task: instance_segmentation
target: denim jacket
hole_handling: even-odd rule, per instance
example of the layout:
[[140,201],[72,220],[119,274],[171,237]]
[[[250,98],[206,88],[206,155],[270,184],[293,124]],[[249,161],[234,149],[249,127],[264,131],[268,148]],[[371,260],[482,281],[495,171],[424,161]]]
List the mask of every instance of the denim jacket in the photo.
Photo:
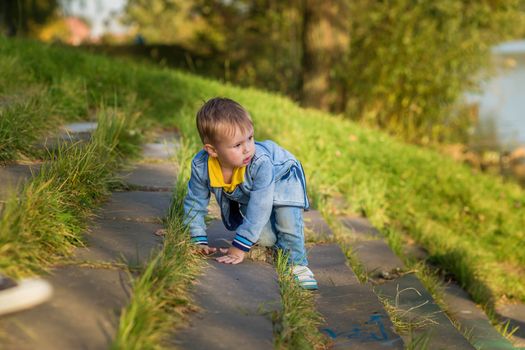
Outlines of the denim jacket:
[[208,244],[205,217],[211,193],[213,193],[221,210],[222,221],[227,229],[236,233],[232,244],[243,251],[248,251],[257,241],[263,228],[270,218],[273,206],[294,206],[309,209],[309,204],[306,192],[306,182],[304,172],[300,163],[292,154],[271,141],[255,142],[255,153],[246,170],[244,180],[232,193],[227,193],[221,188],[211,187],[208,172],[208,154],[203,150],[197,153],[192,161],[191,176],[188,185],[188,191],[184,201],[185,223],[189,225],[192,242],[199,244]]

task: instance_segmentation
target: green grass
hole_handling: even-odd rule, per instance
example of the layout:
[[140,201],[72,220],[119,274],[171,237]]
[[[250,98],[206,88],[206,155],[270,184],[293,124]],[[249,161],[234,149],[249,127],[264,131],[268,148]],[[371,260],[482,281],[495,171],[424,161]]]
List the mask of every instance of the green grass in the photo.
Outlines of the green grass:
[[36,80],[32,73],[25,68],[20,58],[13,52],[0,55],[0,102],[0,164],[24,158],[39,158],[45,154],[37,145],[37,141],[42,141],[46,134],[57,127],[65,118],[60,112],[67,110],[67,100],[53,101],[54,89]]
[[52,112],[52,108],[43,97],[44,93],[42,89],[30,96],[26,96],[21,101],[6,102],[6,105],[0,109],[0,164],[19,159],[22,157],[36,157],[42,153],[36,146],[36,142],[45,135],[45,132],[56,126],[57,122],[53,116]]
[[287,263],[288,257],[282,251],[278,251],[276,259],[276,267],[278,278],[282,307],[280,311],[274,317],[274,347],[277,349],[324,349],[328,347],[328,339],[320,333],[319,328],[323,321],[322,317],[315,311],[314,295],[312,291],[303,290],[295,280],[290,267]]
[[[64,99],[80,110],[88,110],[100,100],[112,101],[115,96],[120,107],[131,93],[135,98],[142,113],[141,123],[147,126],[154,125],[177,126],[186,138],[197,142],[198,138],[194,123],[195,112],[205,99],[218,95],[231,97],[245,106],[254,116],[256,139],[272,138],[298,156],[305,168],[312,198],[326,200],[341,194],[349,205],[348,210],[366,215],[375,226],[391,235],[408,235],[429,251],[431,260],[453,275],[469,292],[475,300],[492,308],[494,303],[506,298],[525,301],[525,192],[517,186],[495,177],[478,173],[436,152],[403,143],[383,133],[365,128],[340,117],[299,107],[289,99],[252,89],[242,89],[171,70],[117,61],[68,49],[55,48],[32,42],[0,39],[0,55],[16,56],[22,70],[29,75],[32,83],[53,87],[53,101]],[[74,86],[81,98],[63,86]]]
[[13,193],[0,210],[0,272],[15,277],[19,277],[41,272],[60,259],[68,255],[74,247],[82,245],[82,232],[86,227],[86,223],[96,205],[108,194],[112,179],[112,173],[118,165],[119,154],[118,150],[124,128],[129,125],[129,120],[108,110],[99,114],[98,127],[91,141],[85,144],[62,145],[52,156],[54,161],[43,164],[38,175],[22,187],[20,194]]
[[[184,312],[188,310],[190,301],[187,290],[191,281],[200,269],[202,261],[189,240],[189,233],[187,228],[183,223],[183,200],[185,196],[188,174],[184,167],[180,167],[177,183],[173,192],[173,198],[167,220],[167,228],[162,248],[159,252],[155,253],[141,273],[133,282],[133,292],[131,301],[121,314],[118,331],[112,346],[113,349],[160,349],[165,348],[166,340],[175,327],[181,324],[184,319]],[[188,158],[186,157],[182,163],[187,163]]]

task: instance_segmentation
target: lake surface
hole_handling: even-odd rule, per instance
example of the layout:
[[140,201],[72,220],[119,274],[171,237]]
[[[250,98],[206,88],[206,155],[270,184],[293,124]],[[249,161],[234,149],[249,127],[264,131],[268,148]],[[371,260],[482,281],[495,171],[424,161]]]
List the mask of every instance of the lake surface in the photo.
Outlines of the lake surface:
[[525,145],[525,41],[518,41],[504,44],[494,47],[493,54],[496,65],[496,75],[482,85],[482,94],[467,96],[468,100],[478,103],[480,124],[476,131],[476,137],[485,138],[488,145],[497,140],[502,149],[512,149],[520,145]]

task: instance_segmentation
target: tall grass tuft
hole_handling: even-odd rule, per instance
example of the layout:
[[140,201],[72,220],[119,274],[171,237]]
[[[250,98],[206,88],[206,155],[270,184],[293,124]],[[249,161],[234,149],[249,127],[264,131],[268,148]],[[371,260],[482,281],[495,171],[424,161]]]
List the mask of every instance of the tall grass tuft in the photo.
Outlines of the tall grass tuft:
[[121,314],[119,326],[116,337],[112,345],[112,349],[161,349],[165,347],[166,339],[174,327],[181,323],[185,312],[191,304],[187,291],[189,284],[198,272],[202,261],[194,251],[189,239],[188,229],[183,223],[184,213],[182,204],[186,193],[186,187],[188,176],[188,171],[184,165],[188,163],[188,148],[183,144],[179,156],[179,173],[173,193],[173,198],[166,223],[167,229],[162,248],[150,260],[140,276],[133,283],[133,293],[131,301]]
[[106,111],[99,114],[99,125],[90,142],[86,144],[61,145],[52,156],[53,160],[42,165],[40,172],[32,181],[26,183],[19,194],[14,192],[6,202],[0,213],[0,271],[8,275],[19,277],[43,271],[62,257],[68,255],[75,246],[82,245],[81,233],[95,206],[107,195],[113,172],[119,164],[119,155],[117,150],[122,132],[129,121],[125,116]]
[[23,156],[35,156],[42,153],[35,145],[36,141],[43,136],[46,131],[55,126],[57,119],[54,115],[52,106],[43,98],[44,94],[44,89],[42,88],[32,96],[26,98],[21,101],[4,101],[5,105],[0,107],[0,164],[15,160]]
[[318,327],[322,322],[322,317],[316,312],[314,302],[314,294],[300,287],[294,278],[290,265],[288,263],[288,256],[281,250],[279,250],[276,259],[276,267],[277,271],[282,305],[282,309],[274,318],[274,347],[277,349],[323,349],[327,348],[327,339],[319,332]]

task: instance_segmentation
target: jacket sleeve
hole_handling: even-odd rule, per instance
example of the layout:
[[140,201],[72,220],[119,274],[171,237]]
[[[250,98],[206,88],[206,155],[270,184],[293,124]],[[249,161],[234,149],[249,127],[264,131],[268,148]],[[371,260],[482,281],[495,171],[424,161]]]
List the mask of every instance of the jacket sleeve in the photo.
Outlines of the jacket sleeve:
[[273,205],[273,197],[275,185],[273,164],[269,157],[263,155],[256,163],[251,166],[255,167],[249,172],[253,179],[253,187],[250,193],[250,197],[243,222],[238,228],[235,236],[233,240],[232,245],[244,251],[249,251],[259,238],[263,228],[270,218]]
[[191,176],[188,184],[187,193],[184,202],[184,211],[185,215],[184,220],[184,224],[189,226],[191,238],[192,243],[208,245],[205,220],[210,197],[210,192],[206,180],[202,178],[202,172],[199,172],[198,167],[194,161],[192,161]]

